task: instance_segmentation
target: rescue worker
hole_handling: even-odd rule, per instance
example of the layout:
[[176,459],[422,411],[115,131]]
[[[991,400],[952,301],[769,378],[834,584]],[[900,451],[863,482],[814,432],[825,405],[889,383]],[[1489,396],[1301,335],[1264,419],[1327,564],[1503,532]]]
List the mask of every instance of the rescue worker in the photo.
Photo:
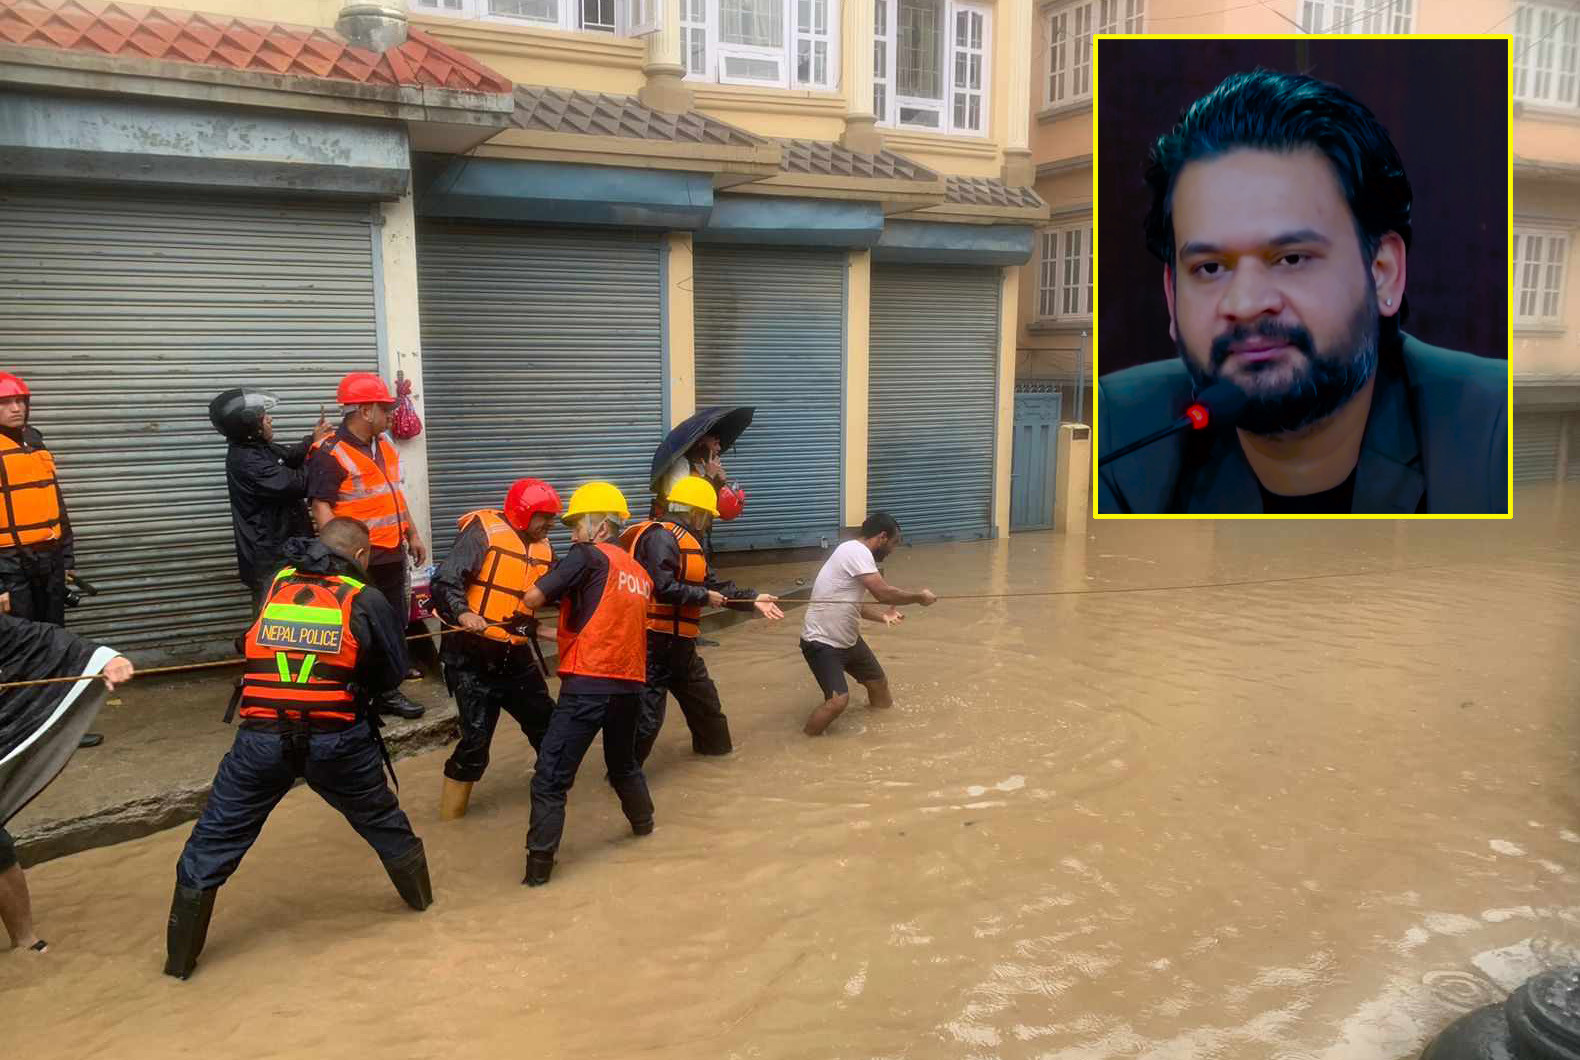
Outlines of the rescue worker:
[[105,698],[104,693],[133,678],[133,665],[113,649],[87,642],[59,626],[0,614],[0,682],[37,681],[74,677],[102,679],[104,688],[93,687],[90,680],[68,681],[0,689],[0,917],[13,949],[38,954],[48,951],[48,944],[36,935],[30,895],[7,822],[43,790],[66,766]]
[[775,598],[716,578],[705,556],[702,540],[718,513],[716,490],[707,480],[693,476],[682,479],[671,488],[665,502],[667,517],[630,526],[620,541],[654,581],[654,593],[647,620],[647,666],[637,733],[637,762],[645,764],[663,724],[668,694],[674,694],[691,732],[694,753],[723,756],[733,749],[727,718],[722,711],[717,688],[696,648],[702,606],[720,607],[732,602],[748,602],[771,621],[784,618]]
[[622,492],[608,482],[589,482],[574,491],[563,517],[574,533],[569,552],[523,596],[523,609],[530,611],[559,602],[558,633],[560,696],[542,743],[531,788],[532,802],[525,884],[533,887],[548,883],[564,829],[566,799],[580,764],[601,729],[608,777],[635,836],[649,835],[654,829],[653,806],[635,751],[635,734],[646,661],[645,623],[653,582],[627,552],[613,544],[630,513]]
[[384,596],[366,584],[365,566],[370,554],[369,530],[356,519],[334,518],[320,528],[319,539],[295,538],[284,546],[288,565],[276,575],[259,617],[247,635],[239,727],[232,747],[219,766],[209,799],[180,856],[168,925],[166,974],[185,980],[192,972],[205,941],[217,889],[234,873],[273,809],[300,777],[343,816],[376,851],[399,895],[419,912],[433,902],[424,848],[383,776],[387,759],[368,701],[400,683],[407,659],[401,629]]
[[[384,595],[403,629],[409,616],[408,571],[411,562],[420,565],[426,561],[426,547],[410,517],[397,451],[385,435],[396,401],[381,378],[370,372],[352,372],[343,377],[336,396],[345,413],[340,427],[312,452],[308,465],[308,491],[314,523],[321,527],[334,517],[355,518],[368,526],[373,549],[367,572],[371,585]],[[377,712],[410,719],[421,717],[425,709],[405,696],[398,688],[391,688],[377,701]],[[422,676],[408,668],[405,677]]]
[[446,682],[457,704],[461,737],[445,765],[440,817],[446,821],[464,816],[473,786],[488,766],[490,745],[502,709],[518,722],[535,752],[540,749],[554,703],[547,686],[544,663],[536,644],[537,621],[522,610],[522,597],[550,567],[555,553],[547,539],[550,526],[563,507],[553,487],[538,479],[524,477],[510,486],[502,510],[482,509],[461,516],[457,541],[435,575],[433,587],[436,610],[447,625],[461,629],[444,635],[442,653]]
[[255,613],[276,572],[283,566],[283,545],[291,538],[309,536],[313,533],[307,509],[308,474],[305,466],[311,447],[327,438],[335,429],[321,418],[314,432],[288,448],[275,443],[272,413],[279,401],[272,393],[252,388],[234,388],[221,392],[210,404],[210,422],[228,441],[226,471],[239,578],[251,594]]
[[[25,381],[13,374],[0,371],[0,613],[64,627],[69,581],[75,577],[74,536],[57,476],[55,461],[40,432],[31,425],[31,392]],[[96,747],[104,741],[100,733],[85,733],[80,740],[81,747]]]

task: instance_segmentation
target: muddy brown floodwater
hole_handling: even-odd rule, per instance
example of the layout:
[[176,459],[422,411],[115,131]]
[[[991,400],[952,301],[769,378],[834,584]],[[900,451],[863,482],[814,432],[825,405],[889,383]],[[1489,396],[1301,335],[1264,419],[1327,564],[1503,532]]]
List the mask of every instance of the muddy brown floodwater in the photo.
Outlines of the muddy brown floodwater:
[[1513,523],[1094,524],[1089,536],[1020,535],[1007,543],[917,547],[890,559],[887,576],[946,594],[1259,582],[1188,591],[943,602],[869,638],[893,678],[898,706],[883,715],[854,706],[825,739],[798,733],[818,695],[795,647],[800,616],[728,630],[708,653],[740,745],[729,759],[695,759],[676,711],[650,766],[660,828],[649,840],[630,839],[593,755],[573,795],[560,866],[549,888],[521,887],[531,750],[502,727],[493,764],[463,822],[436,821],[442,752],[401,764],[402,797],[428,847],[438,904],[420,916],[404,909],[367,847],[309,791],[291,794],[218,902],[206,954],[190,983],[161,976],[164,917],[184,828],[43,864],[30,875],[48,956],[0,955],[0,1034],[6,1057],[755,1058],[1058,1058],[1410,1058],[1441,1026],[1548,964],[1580,958],[1574,644],[1580,613],[1580,496],[1521,492]]

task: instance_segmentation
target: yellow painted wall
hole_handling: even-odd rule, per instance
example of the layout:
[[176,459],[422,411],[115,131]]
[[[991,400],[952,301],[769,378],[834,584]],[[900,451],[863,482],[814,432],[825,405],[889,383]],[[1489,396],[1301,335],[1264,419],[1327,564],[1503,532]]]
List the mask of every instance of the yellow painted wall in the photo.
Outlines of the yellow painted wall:
[[[1036,324],[1040,307],[1041,255],[1041,234],[1039,230],[1031,261],[1019,270],[1016,378],[1061,378],[1073,374],[1080,363],[1090,364],[1090,327],[1063,325],[1054,330]],[[1035,189],[1057,214],[1061,209],[1090,205],[1092,201],[1092,172],[1090,167],[1039,179]]]
[[1565,332],[1558,334],[1516,330],[1510,355],[1516,377],[1580,375],[1580,275],[1580,198],[1580,185],[1566,185],[1535,181],[1517,181],[1515,207],[1515,225],[1524,221],[1549,226],[1568,227],[1572,233],[1566,278]]
[[332,27],[342,6],[341,0],[272,0],[266,5],[261,5],[254,0],[174,0],[166,2],[161,1],[157,6],[181,10],[187,10],[252,19],[266,19],[277,22],[311,26]]
[[849,251],[846,314],[844,478],[844,495],[842,505],[842,522],[845,527],[859,526],[867,516],[869,405],[871,251]]
[[[1093,150],[1093,117],[1090,108],[1075,112],[1064,112],[1055,117],[1045,111],[1036,118],[1031,139],[1031,147],[1034,163],[1041,164],[1091,154]],[[1042,91],[1040,83],[1037,91]]]
[[669,233],[665,238],[667,282],[664,296],[666,300],[668,375],[666,382],[670,413],[670,427],[677,426],[696,411],[695,387],[694,308],[693,283],[694,248],[692,235],[688,233]]

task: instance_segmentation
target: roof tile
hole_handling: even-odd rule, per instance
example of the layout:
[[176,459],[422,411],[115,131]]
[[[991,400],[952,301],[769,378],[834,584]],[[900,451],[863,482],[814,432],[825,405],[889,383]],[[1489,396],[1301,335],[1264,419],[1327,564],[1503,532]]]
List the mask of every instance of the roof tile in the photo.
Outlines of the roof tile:
[[518,86],[515,91],[516,107],[511,125],[526,131],[585,134],[664,142],[709,144],[732,147],[752,147],[764,145],[767,141],[719,120],[694,111],[672,114],[651,110],[633,96],[604,94],[537,86]]
[[382,54],[356,47],[332,30],[236,17],[97,0],[0,0],[0,43],[119,56],[178,61],[223,68],[389,86],[424,87],[501,94],[512,91],[510,81],[453,48],[414,29],[403,44]]
[[938,179],[938,174],[903,156],[886,150],[873,155],[853,151],[836,142],[799,139],[784,139],[779,141],[784,147],[781,166],[784,171],[820,175],[933,183]]
[[1039,209],[1047,206],[1033,188],[1006,185],[1002,180],[991,178],[951,176],[947,178],[947,202],[955,204],[1011,208]]

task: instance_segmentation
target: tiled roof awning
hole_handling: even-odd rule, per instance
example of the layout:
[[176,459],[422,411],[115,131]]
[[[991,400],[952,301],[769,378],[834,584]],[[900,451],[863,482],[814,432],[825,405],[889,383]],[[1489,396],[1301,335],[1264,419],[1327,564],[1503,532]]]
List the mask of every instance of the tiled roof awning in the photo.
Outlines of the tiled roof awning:
[[1007,185],[1003,181],[990,178],[950,176],[948,180],[947,201],[952,204],[1038,210],[1046,208],[1046,204],[1033,188]]
[[199,12],[120,3],[97,3],[84,0],[0,0],[0,42],[29,47],[77,51],[113,57],[171,61],[284,76],[346,81],[366,85],[422,87],[484,93],[509,93],[511,82],[452,47],[414,30],[405,42],[382,53],[355,47],[332,30]]
[[517,86],[514,92],[514,109],[505,128],[480,149],[480,156],[515,160],[651,168],[711,174],[720,188],[776,174],[781,154],[778,144],[700,112],[665,113],[646,106],[637,96],[597,93],[542,86]]

